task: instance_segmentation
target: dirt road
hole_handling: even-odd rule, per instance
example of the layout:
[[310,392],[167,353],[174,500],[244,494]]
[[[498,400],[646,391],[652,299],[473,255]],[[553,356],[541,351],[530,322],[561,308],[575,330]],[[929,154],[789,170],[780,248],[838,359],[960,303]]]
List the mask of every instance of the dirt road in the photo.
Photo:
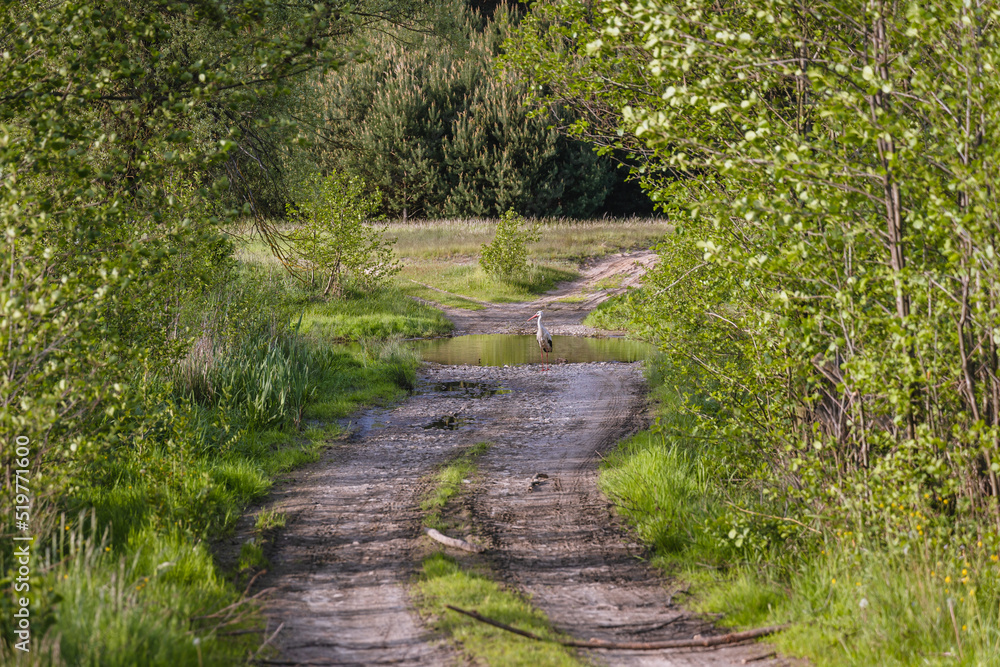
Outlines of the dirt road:
[[[455,325],[454,335],[479,334],[511,334],[533,332],[533,327],[525,323],[525,319],[539,309],[545,310],[544,325],[555,335],[592,336],[608,333],[581,324],[587,314],[603,301],[641,283],[642,277],[658,258],[654,251],[644,250],[607,256],[584,267],[578,279],[561,285],[556,289],[533,301],[524,303],[490,304],[483,302],[484,310],[473,311],[454,308],[442,308]],[[562,301],[568,298],[575,301]]]
[[[482,556],[503,582],[530,596],[559,629],[578,638],[649,641],[716,634],[711,624],[673,604],[669,584],[642,560],[646,550],[632,540],[596,486],[599,454],[646,424],[645,387],[639,364],[593,363],[556,365],[546,372],[536,365],[508,367],[426,366],[416,393],[394,409],[368,413],[353,438],[327,451],[321,461],[299,472],[274,494],[269,505],[290,517],[269,555],[273,567],[262,584],[276,589],[267,602],[269,633],[283,623],[274,643],[282,654],[272,664],[357,665],[464,665],[468,660],[422,625],[408,598],[407,586],[430,543],[422,534],[419,501],[423,481],[443,462],[477,441],[494,443],[478,461],[480,474],[466,486],[464,497],[472,518],[472,538],[488,549]],[[598,665],[735,665],[767,653],[767,648],[754,644],[707,651],[586,651],[580,658]],[[585,311],[582,307],[565,319],[565,327],[578,325]],[[477,333],[492,326],[490,319],[468,327]],[[765,658],[754,665],[783,664]],[[460,381],[475,388],[455,390]]]

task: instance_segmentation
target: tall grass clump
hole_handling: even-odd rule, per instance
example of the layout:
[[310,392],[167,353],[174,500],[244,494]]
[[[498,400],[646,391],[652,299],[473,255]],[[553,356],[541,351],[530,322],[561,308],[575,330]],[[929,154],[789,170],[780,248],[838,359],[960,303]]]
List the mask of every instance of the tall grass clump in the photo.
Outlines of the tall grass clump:
[[37,573],[32,582],[32,653],[8,653],[0,646],[0,656],[10,660],[9,664],[42,665],[103,665],[126,667],[137,664],[163,666],[182,664],[223,665],[241,661],[257,644],[252,634],[240,633],[241,640],[223,639],[219,632],[251,629],[260,617],[254,609],[238,618],[211,617],[214,610],[236,601],[241,593],[217,575],[211,555],[204,544],[192,546],[180,531],[157,535],[148,530],[135,534],[128,554],[113,548],[94,511],[59,518],[58,530],[44,551],[36,555]]
[[174,378],[177,390],[206,406],[228,408],[249,428],[258,429],[280,426],[289,420],[298,427],[305,404],[314,389],[310,381],[310,365],[313,361],[310,348],[287,329],[274,335],[263,330],[249,335],[234,348],[216,347],[210,337],[200,338],[192,348],[191,352],[178,366]]

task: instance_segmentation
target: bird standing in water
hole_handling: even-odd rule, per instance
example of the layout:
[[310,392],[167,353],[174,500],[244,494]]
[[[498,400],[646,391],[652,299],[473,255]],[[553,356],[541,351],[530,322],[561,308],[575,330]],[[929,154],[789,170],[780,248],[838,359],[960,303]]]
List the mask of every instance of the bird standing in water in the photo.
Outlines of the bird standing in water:
[[540,349],[540,357],[544,365],[547,359],[546,355],[552,351],[553,347],[552,337],[549,331],[542,325],[541,318],[543,311],[540,310],[526,321],[530,321],[537,318],[538,322],[538,327],[536,336]]

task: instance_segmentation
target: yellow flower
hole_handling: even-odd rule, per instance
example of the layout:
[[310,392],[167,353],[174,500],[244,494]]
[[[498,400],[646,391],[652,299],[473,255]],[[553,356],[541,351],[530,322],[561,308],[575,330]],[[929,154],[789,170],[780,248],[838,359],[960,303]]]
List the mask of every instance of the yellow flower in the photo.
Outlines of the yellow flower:
[[950,576],[946,576],[944,580],[946,584],[947,583],[950,583],[951,579]]
[[833,586],[834,585],[835,585],[837,581],[836,578],[833,578],[831,582]]
[[967,631],[967,625],[964,625],[963,623],[962,629],[963,633],[965,631]]

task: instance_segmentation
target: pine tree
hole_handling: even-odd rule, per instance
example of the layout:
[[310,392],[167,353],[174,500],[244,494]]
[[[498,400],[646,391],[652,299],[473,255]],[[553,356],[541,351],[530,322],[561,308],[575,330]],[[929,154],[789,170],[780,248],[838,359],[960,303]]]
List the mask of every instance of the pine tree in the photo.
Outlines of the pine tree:
[[379,34],[369,38],[374,57],[317,80],[316,91],[322,111],[325,139],[315,147],[320,164],[360,176],[383,193],[383,211],[397,217],[496,216],[511,208],[524,215],[589,216],[600,206],[614,182],[613,166],[584,144],[558,135],[549,116],[533,115],[527,101],[527,88],[497,71],[493,63],[514,17],[510,10],[500,9],[488,22],[460,4],[438,18],[436,34],[406,35],[406,42]]

